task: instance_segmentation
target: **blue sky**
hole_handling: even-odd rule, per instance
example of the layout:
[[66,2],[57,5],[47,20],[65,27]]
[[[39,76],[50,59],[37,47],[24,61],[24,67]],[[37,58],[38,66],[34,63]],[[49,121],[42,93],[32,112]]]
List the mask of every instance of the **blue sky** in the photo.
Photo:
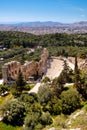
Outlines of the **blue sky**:
[[0,0],[0,23],[7,22],[20,22],[37,21],[56,21],[64,23],[71,23],[81,21],[87,21],[87,0]]

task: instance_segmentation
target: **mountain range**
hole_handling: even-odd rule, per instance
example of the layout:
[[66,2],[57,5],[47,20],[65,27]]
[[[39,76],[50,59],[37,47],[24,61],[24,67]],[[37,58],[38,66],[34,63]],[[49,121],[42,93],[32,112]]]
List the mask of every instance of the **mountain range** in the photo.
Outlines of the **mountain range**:
[[0,24],[0,31],[17,31],[30,33],[38,35],[40,34],[44,34],[59,33],[87,33],[87,21],[82,21],[74,23],[67,23],[55,22],[49,21],[43,22],[37,21],[35,22],[23,22],[11,24],[10,23],[8,24]]

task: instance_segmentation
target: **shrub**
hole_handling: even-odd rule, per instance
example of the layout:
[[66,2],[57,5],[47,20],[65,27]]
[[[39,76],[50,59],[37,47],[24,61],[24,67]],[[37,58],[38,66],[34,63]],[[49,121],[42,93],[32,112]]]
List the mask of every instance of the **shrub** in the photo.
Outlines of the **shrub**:
[[43,80],[44,83],[50,82],[50,81],[49,77],[45,77]]
[[34,130],[35,126],[38,125],[39,121],[40,115],[39,113],[30,113],[32,114],[28,114],[25,119],[24,123],[25,127],[24,130]]
[[9,89],[7,85],[0,85],[0,95],[4,94],[6,91],[9,91]]
[[2,72],[0,72],[0,78],[2,78]]
[[61,114],[62,110],[62,103],[60,99],[56,97],[55,97],[53,98],[52,98],[49,104],[49,112],[54,115],[58,115]]
[[45,112],[47,113],[43,113],[40,119],[41,120],[41,124],[45,126],[45,125],[49,125],[53,122],[51,116],[49,112]]

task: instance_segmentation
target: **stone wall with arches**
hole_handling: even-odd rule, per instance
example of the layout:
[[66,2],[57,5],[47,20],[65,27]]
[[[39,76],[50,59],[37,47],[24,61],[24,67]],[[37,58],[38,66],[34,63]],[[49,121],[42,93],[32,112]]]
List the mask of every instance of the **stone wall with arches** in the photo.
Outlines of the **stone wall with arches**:
[[20,69],[22,73],[25,80],[26,80],[30,77],[38,73],[38,75],[42,75],[43,72],[44,74],[44,70],[48,57],[49,57],[49,53],[47,49],[45,48],[44,47],[43,52],[41,56],[41,58],[39,62],[33,61],[28,62],[28,61],[24,64],[22,66],[20,62],[16,61],[12,61],[4,64],[4,66],[2,68],[3,79],[4,83],[6,83],[11,80],[11,79],[16,80],[18,76],[19,71]]

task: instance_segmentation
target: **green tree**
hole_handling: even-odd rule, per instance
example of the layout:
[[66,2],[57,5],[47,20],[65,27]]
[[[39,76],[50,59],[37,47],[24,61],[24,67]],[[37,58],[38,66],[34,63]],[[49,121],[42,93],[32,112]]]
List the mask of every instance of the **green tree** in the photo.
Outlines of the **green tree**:
[[53,122],[51,116],[49,112],[45,112],[47,113],[43,113],[40,118],[40,120],[41,124],[45,126],[45,125],[49,125]]
[[71,75],[73,75],[72,71],[70,70],[66,60],[64,60],[64,66],[63,64],[64,67],[58,78],[55,78],[52,83],[53,89],[53,95],[58,97],[64,89],[64,84],[68,82],[72,81]]
[[16,89],[18,93],[21,93],[24,88],[25,84],[25,82],[23,78],[23,76],[21,70],[19,70],[18,77],[16,81]]
[[50,88],[49,86],[44,85],[40,87],[39,86],[38,97],[38,101],[41,103],[39,104],[46,105],[48,101],[49,101],[51,97],[51,93]]
[[[23,76],[21,70],[19,70],[18,77],[16,81],[16,85],[19,86],[20,86],[19,89],[21,92],[22,88],[24,88],[25,82],[23,79]],[[20,89],[20,87],[21,87],[21,88]]]
[[13,85],[12,83],[11,92],[14,96],[18,96],[23,92],[21,91],[26,88],[25,87],[26,84],[23,78],[22,72],[19,70],[18,76],[17,79]]
[[48,112],[41,114],[37,112],[33,112],[35,113],[26,114],[28,115],[25,117],[24,126],[25,124],[24,130],[35,130],[42,129],[44,126],[49,125],[53,122],[51,116],[49,112]]
[[59,77],[54,79],[52,83],[52,96],[55,96],[59,97],[59,96],[64,89],[64,84],[65,84],[62,73],[61,73]]
[[21,64],[23,65],[25,61],[26,60],[25,55],[26,54],[22,53],[21,58]]
[[80,94],[81,90],[82,92],[81,88],[82,88],[81,84],[82,86],[81,82],[80,71],[78,67],[77,54],[75,57],[75,63],[74,76],[74,86]]
[[24,130],[34,130],[37,125],[39,124],[40,114],[38,113],[30,113],[32,114],[27,114],[27,116],[25,117],[24,126],[25,124]]
[[77,90],[73,88],[66,91],[63,91],[61,95],[62,105],[62,112],[65,114],[69,114],[76,110],[78,108],[80,108],[80,98]]
[[57,115],[61,114],[62,110],[62,104],[61,100],[57,97],[56,96],[52,98],[51,99],[49,103],[49,107],[48,111],[53,115]]
[[7,101],[3,103],[0,107],[0,114],[3,118],[3,122],[4,121],[7,123],[9,123],[13,125],[22,125],[23,124],[24,116],[25,108],[23,103],[16,100],[10,100],[8,101],[7,99]]
[[50,81],[49,77],[45,77],[43,80],[44,83],[50,82]]
[[67,81],[68,82],[69,75],[68,77],[69,69],[69,67],[66,60],[64,60],[64,66],[63,64],[64,67],[62,73],[63,73],[62,76],[63,74],[63,78],[66,84]]
[[84,97],[82,98],[87,99],[87,73],[86,75],[83,71],[83,74],[82,72],[80,77],[81,77],[80,83],[81,81],[81,87],[79,93]]
[[87,74],[85,78],[83,78],[84,82],[83,80],[84,84],[83,82],[82,87],[83,85],[81,93],[84,98],[87,99]]

